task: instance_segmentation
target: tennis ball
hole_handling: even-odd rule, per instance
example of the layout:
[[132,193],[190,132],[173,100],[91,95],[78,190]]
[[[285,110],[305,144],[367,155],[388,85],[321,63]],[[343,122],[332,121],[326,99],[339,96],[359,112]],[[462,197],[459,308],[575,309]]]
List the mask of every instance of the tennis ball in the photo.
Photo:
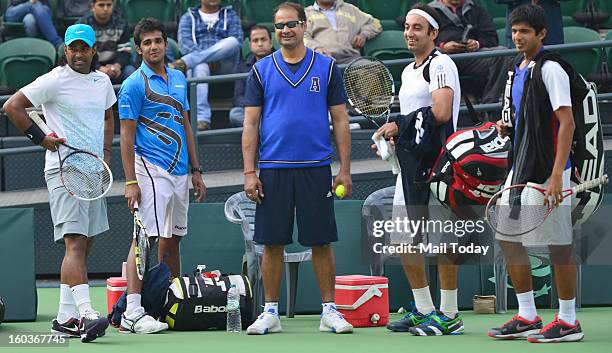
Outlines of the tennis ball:
[[337,197],[340,198],[344,198],[345,194],[345,189],[344,185],[341,184],[337,186],[335,192]]

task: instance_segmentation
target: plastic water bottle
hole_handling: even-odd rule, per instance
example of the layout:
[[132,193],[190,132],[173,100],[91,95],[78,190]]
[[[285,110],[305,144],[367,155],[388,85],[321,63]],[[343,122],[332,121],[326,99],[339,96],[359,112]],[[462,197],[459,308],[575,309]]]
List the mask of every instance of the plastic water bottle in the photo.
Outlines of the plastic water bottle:
[[237,333],[241,332],[242,326],[241,322],[240,301],[240,295],[237,288],[236,288],[235,284],[231,284],[228,292],[227,299],[226,314],[227,312],[227,323],[226,328],[227,332],[232,332]]

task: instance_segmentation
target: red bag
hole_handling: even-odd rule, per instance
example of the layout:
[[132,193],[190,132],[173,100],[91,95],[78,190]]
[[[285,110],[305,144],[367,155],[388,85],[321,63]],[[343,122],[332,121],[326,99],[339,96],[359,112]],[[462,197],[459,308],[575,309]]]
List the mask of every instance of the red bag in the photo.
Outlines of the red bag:
[[429,176],[431,190],[441,203],[450,207],[456,215],[462,218],[473,218],[483,215],[476,215],[471,207],[462,207],[473,205],[486,205],[489,200],[501,187],[505,181],[508,171],[509,153],[511,144],[509,138],[502,138],[498,134],[494,123],[488,122],[482,125],[458,131],[447,138],[445,145],[436,160]]

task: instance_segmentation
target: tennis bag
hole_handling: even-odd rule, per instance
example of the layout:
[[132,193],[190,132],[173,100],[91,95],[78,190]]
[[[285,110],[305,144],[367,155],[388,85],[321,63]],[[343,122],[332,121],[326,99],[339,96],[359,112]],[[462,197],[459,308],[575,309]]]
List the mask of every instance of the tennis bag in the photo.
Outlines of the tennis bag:
[[251,285],[247,277],[242,275],[222,275],[218,277],[208,278],[197,272],[192,275],[175,278],[171,284],[167,296],[166,312],[162,320],[168,323],[170,329],[181,331],[226,330],[226,315],[227,293],[231,284],[235,284],[240,294],[240,304],[242,328],[246,329],[252,322],[254,306]]
[[441,203],[449,207],[458,217],[466,219],[482,216],[473,213],[475,209],[463,206],[470,205],[486,205],[489,200],[503,185],[507,176],[509,153],[511,145],[509,138],[503,138],[498,135],[494,122],[487,122],[482,125],[457,131],[446,139],[444,147],[436,160],[429,176],[430,186],[433,193]]

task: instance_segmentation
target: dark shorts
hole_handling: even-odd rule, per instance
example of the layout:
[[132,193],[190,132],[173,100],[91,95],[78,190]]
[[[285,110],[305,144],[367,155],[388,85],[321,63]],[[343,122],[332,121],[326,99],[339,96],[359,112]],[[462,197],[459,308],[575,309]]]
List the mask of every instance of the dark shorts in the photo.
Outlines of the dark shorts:
[[261,169],[259,177],[263,185],[264,195],[263,203],[257,205],[256,212],[254,241],[259,244],[268,245],[287,245],[292,243],[293,238],[294,218],[297,219],[299,243],[304,246],[314,246],[325,245],[338,240],[334,209],[334,198],[331,190],[332,184],[331,166],[285,169]]

